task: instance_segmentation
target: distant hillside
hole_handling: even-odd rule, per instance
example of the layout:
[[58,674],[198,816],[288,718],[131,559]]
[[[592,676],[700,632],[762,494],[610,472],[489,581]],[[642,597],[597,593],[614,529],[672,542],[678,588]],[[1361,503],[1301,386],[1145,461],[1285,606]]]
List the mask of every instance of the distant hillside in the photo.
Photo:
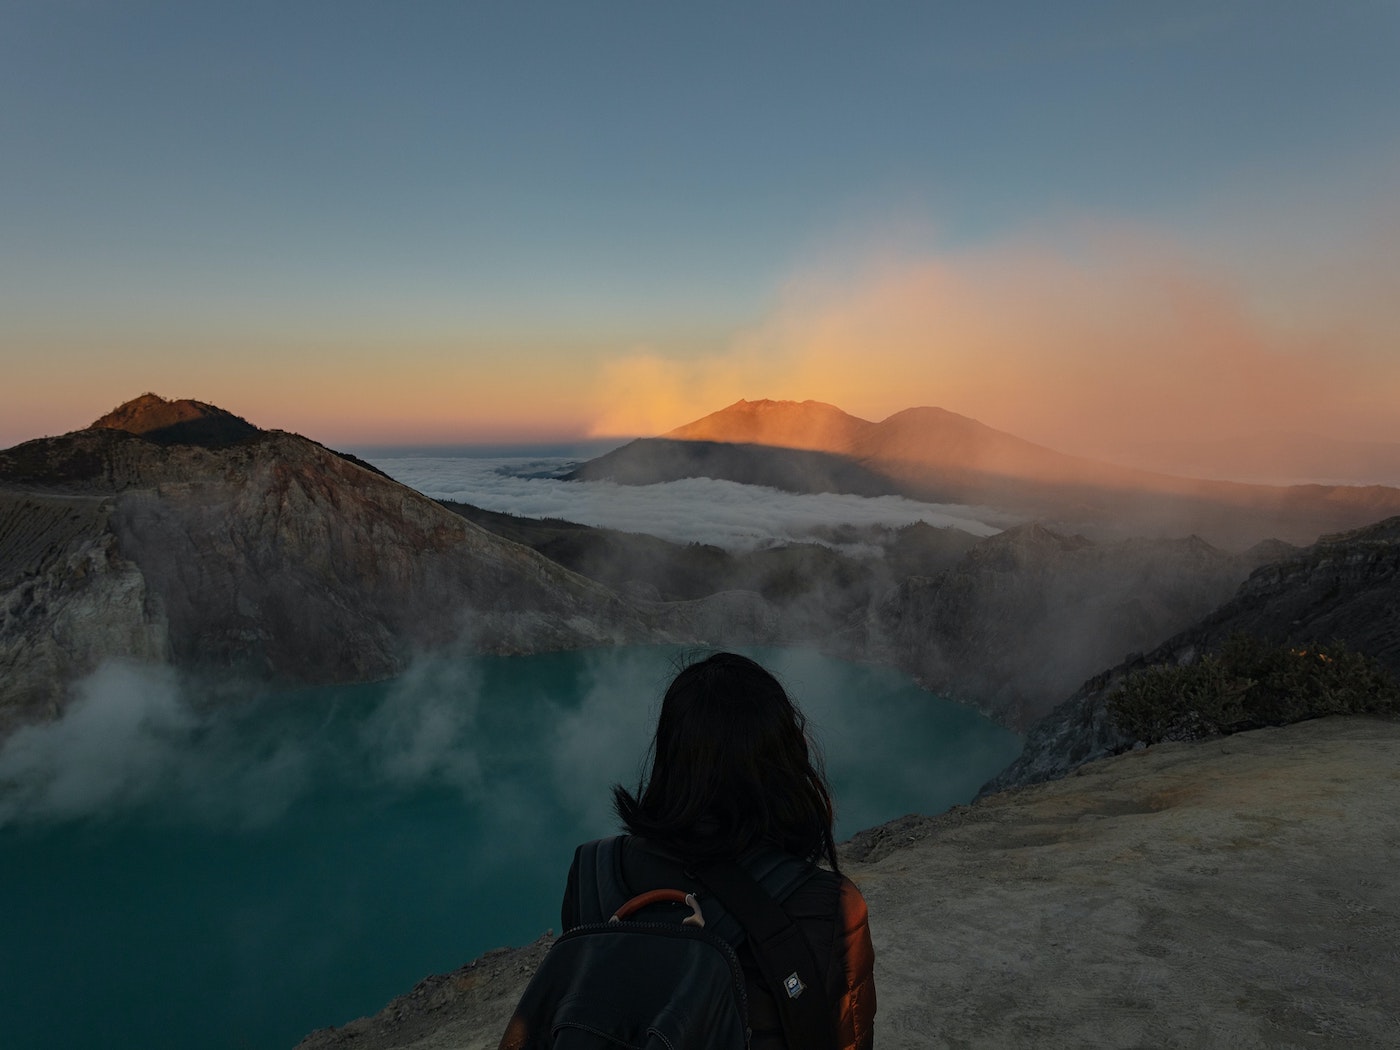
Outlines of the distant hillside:
[[626,485],[644,485],[690,477],[707,477],[801,493],[844,493],[865,496],[900,495],[906,490],[896,481],[839,454],[767,446],[762,444],[707,441],[680,441],[665,438],[636,440],[582,465],[567,476],[567,480],[607,480]]
[[992,428],[970,418],[938,408],[922,407],[903,410],[876,424],[862,420],[821,402],[742,401],[663,435],[662,439],[756,444],[831,453],[915,482],[934,470],[952,475],[985,475],[1060,483],[1094,483],[1109,487],[1150,489],[1183,484],[1178,480],[1066,455]]
[[1065,531],[1084,531],[1102,537],[1199,535],[1218,545],[1243,548],[1269,538],[1308,544],[1324,533],[1353,528],[1400,512],[1400,489],[1377,486],[1264,486],[1173,477],[1065,455],[938,408],[912,408],[874,424],[818,402],[741,401],[656,439],[640,439],[582,466],[576,478],[643,485],[694,475],[765,484],[795,492],[839,491],[868,495],[893,491],[923,501],[989,507]]

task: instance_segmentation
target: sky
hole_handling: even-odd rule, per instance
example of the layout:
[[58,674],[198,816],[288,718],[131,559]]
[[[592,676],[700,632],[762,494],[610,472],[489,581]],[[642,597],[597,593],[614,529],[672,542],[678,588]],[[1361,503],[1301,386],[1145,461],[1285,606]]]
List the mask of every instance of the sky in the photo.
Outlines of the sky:
[[1400,443],[1400,5],[1397,0],[903,3],[439,3],[3,0],[0,24],[0,446],[77,428],[144,390],[212,402],[257,422],[344,446],[570,439],[660,433],[743,398],[818,399],[872,421],[914,405],[936,405],[1062,450],[1092,454],[1284,433]]

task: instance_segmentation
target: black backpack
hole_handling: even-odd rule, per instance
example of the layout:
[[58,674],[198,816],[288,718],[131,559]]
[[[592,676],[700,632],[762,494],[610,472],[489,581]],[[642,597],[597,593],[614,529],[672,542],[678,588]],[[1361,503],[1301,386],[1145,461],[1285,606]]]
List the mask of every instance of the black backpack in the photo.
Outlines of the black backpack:
[[500,1050],[620,1050],[741,1050],[750,1044],[746,982],[735,950],[746,938],[778,1005],[788,1046],[797,1050],[830,1050],[835,1044],[834,1008],[807,944],[779,904],[811,875],[814,866],[775,850],[751,854],[742,862],[710,863],[693,869],[691,888],[665,887],[630,897],[623,878],[620,839],[612,838],[583,844],[575,856],[581,924],[558,937],[524,992],[500,1045]]

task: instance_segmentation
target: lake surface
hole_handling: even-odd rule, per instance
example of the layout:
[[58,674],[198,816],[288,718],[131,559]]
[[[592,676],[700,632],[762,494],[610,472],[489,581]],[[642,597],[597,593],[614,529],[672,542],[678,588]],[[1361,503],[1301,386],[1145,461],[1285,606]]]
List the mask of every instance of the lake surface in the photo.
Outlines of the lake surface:
[[[450,970],[493,947],[526,943],[558,923],[558,900],[575,843],[616,831],[608,800],[612,782],[635,784],[661,694],[674,672],[680,649],[639,648],[424,663],[393,682],[282,693],[203,714],[164,672],[117,667],[96,675],[64,722],[17,733],[0,754],[0,1039],[15,1050],[89,1046],[286,1048],[312,1029],[373,1012],[428,973]],[[837,793],[839,838],[908,812],[935,813],[963,802],[1019,752],[1020,738],[969,709],[923,692],[897,672],[844,663],[799,650],[744,650],[775,671],[807,713]]]

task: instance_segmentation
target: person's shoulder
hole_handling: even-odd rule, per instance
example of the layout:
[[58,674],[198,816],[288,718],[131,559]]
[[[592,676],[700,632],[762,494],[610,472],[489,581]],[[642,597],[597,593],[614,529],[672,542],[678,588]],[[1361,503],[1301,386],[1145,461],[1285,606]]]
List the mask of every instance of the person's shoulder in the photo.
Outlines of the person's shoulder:
[[810,917],[830,917],[838,911],[843,877],[827,869],[813,865],[805,879],[795,887],[784,902],[784,909],[795,918]]
[[843,925],[849,930],[868,924],[868,908],[865,900],[857,885],[849,878],[841,876],[839,880],[839,907],[843,920]]

